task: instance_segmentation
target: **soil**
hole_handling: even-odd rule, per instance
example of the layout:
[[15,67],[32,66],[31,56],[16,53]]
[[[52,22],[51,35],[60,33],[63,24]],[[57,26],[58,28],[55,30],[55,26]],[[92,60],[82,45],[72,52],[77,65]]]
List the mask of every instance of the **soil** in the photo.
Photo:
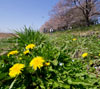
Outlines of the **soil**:
[[0,40],[2,38],[6,38],[11,37],[16,35],[12,33],[0,33]]

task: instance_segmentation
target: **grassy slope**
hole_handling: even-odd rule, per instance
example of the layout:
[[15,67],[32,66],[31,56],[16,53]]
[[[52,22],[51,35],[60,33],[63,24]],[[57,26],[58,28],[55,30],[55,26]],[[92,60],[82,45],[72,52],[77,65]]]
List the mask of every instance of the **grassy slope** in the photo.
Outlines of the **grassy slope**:
[[13,44],[13,43],[8,42],[8,39],[17,35],[13,34],[14,33],[0,33],[0,55],[3,54],[5,54],[7,50],[11,49]]
[[[59,48],[64,47],[62,46],[66,45],[64,49],[66,49],[67,54],[68,54],[73,57],[78,58],[80,58],[82,54],[82,53],[87,52],[90,54],[88,55],[93,55],[93,56],[98,58],[98,54],[100,53],[100,25],[96,25],[98,26],[92,26],[88,28],[81,27],[81,28],[74,29],[66,31],[60,32],[56,32],[51,34],[47,34],[54,45],[55,45]],[[78,39],[75,41],[73,41],[73,37],[74,38]]]
[[[91,26],[93,27],[86,28],[82,29],[84,28],[75,29],[61,32],[57,32],[50,34],[46,34],[49,39],[50,42],[59,49],[65,50],[66,54],[66,55],[70,55],[73,59],[73,60],[78,59],[83,59],[82,56],[81,58],[82,53],[86,52],[90,55],[85,59],[83,60],[83,62],[86,61],[84,62],[88,65],[86,70],[88,70],[88,68],[89,65],[90,70],[89,69],[89,73],[93,74],[91,73],[99,74],[96,76],[99,76],[100,72],[100,71],[96,70],[97,71],[94,71],[94,67],[98,67],[99,69],[100,61],[100,56],[97,55],[100,53],[100,36],[99,38],[100,33],[99,28],[100,30],[100,26]],[[7,48],[11,47],[11,44],[7,43],[6,43],[5,39],[3,40],[1,40],[0,43],[0,47],[5,49],[6,50],[8,49],[5,47],[9,47]],[[28,40],[27,38],[27,41],[25,40],[27,42],[30,38],[31,40],[32,34],[31,36],[30,35]],[[74,38],[78,39],[75,41],[73,41],[73,37]],[[5,50],[1,50],[2,53]],[[98,73],[95,72],[98,71]],[[88,64],[90,65],[87,64],[87,63],[90,63]],[[28,36],[28,34],[26,35]],[[26,36],[25,34],[24,36]],[[96,87],[95,89],[97,89]],[[94,65],[91,65],[92,64]]]
[[[88,27],[83,27],[70,30],[65,31],[61,31],[55,32],[51,34],[46,34],[52,42],[52,44],[56,45],[56,47],[60,48],[64,46],[65,45],[66,45],[65,48],[67,52],[67,54],[71,55],[73,57],[80,58],[82,53],[87,52],[91,54],[92,56],[93,54],[97,56],[98,54],[99,52],[100,54],[100,25],[96,25],[98,26],[93,26],[86,28]],[[6,39],[4,39],[2,40],[1,38],[0,43],[0,53],[1,53],[6,50],[10,48],[11,46],[12,45],[8,43],[7,44]],[[77,38],[77,41],[72,41],[73,38]]]
[[7,38],[2,38],[4,39],[0,39],[0,55],[6,54],[6,52],[12,48],[13,44],[14,43],[9,43]]

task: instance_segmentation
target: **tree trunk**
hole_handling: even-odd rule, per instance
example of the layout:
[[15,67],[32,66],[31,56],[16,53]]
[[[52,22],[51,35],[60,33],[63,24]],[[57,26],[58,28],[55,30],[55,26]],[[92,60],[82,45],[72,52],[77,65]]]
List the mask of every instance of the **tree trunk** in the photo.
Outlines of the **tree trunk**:
[[89,9],[88,0],[86,0],[86,13],[85,17],[86,21],[86,26],[90,26],[89,15]]
[[89,28],[90,24],[89,17],[87,15],[86,18],[86,26],[88,26]]

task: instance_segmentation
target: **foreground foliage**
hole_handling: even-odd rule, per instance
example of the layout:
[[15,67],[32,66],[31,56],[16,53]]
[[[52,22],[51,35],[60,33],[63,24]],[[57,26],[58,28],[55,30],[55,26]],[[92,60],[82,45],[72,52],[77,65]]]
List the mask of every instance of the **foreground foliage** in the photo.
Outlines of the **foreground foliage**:
[[[63,36],[65,40],[64,42],[58,38],[60,41],[58,42],[58,40],[51,40],[46,36],[37,32],[34,31],[30,28],[25,28],[25,30],[17,33],[18,36],[8,41],[13,43],[15,42],[13,49],[9,50],[9,52],[5,55],[0,56],[0,88],[3,89],[99,89],[100,87],[100,79],[98,74],[98,77],[96,73],[96,69],[95,67],[99,66],[94,63],[98,60],[93,60],[94,55],[91,56],[89,52],[84,51],[83,53],[83,57],[81,54],[81,57],[77,58],[71,55],[75,54],[78,49],[85,46],[78,46],[82,41],[71,36],[67,36],[66,38]],[[95,52],[91,49],[90,52],[94,53]],[[97,51],[94,51],[96,52],[95,55],[97,55]],[[85,43],[85,39],[83,39],[84,41]],[[56,42],[57,42],[59,43],[57,44]],[[94,36],[93,39],[95,38]],[[98,59],[99,61],[99,56]]]

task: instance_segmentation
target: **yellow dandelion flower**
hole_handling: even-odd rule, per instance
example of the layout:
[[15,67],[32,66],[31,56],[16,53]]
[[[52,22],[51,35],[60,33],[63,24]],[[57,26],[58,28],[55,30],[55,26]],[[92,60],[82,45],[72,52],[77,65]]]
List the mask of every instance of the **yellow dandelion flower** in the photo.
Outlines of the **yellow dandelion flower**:
[[25,55],[29,53],[29,50],[27,50],[23,52]]
[[73,41],[76,41],[78,39],[74,38],[73,37]]
[[41,57],[40,56],[33,58],[30,63],[30,66],[34,68],[35,71],[37,68],[41,69],[39,68],[43,67],[43,63],[46,61]]
[[99,55],[100,57],[100,52]]
[[26,49],[33,49],[35,46],[35,44],[30,44],[26,46]]
[[47,62],[46,61],[45,66],[49,66],[50,64],[50,62]]
[[10,55],[18,54],[18,51],[16,50],[14,51],[12,51],[7,54],[8,58]]
[[13,65],[9,70],[9,76],[11,77],[15,77],[20,74],[21,74],[21,71],[25,66],[26,65],[17,63]]
[[84,58],[88,56],[88,53],[83,53],[82,56]]

